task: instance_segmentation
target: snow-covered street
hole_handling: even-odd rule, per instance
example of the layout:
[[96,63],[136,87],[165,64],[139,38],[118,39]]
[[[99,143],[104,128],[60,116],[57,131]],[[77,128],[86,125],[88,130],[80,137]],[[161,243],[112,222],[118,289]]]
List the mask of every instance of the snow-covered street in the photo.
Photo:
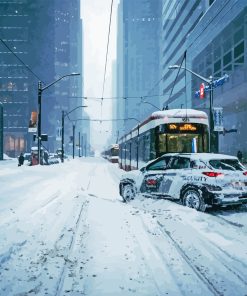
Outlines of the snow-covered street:
[[57,165],[45,166],[27,166],[17,167],[17,160],[0,161],[0,295],[43,295],[127,296],[132,295],[144,296],[185,295],[247,295],[247,207],[243,206],[239,209],[215,210],[204,213],[198,212],[167,200],[159,200],[149,199],[139,196],[133,201],[127,204],[122,202],[118,189],[119,179],[123,172],[115,165],[100,158],[77,158]]

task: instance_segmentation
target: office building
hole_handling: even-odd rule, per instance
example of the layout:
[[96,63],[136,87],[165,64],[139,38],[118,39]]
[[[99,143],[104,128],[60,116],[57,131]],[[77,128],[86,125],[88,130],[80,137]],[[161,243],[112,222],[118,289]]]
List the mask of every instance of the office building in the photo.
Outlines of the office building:
[[[212,75],[214,80],[223,77],[225,74],[230,75],[228,81],[219,86],[215,87],[213,93],[213,107],[218,107],[223,108],[223,118],[224,132],[218,132],[218,150],[223,153],[236,155],[238,150],[243,151],[245,159],[247,156],[247,135],[246,131],[247,105],[246,95],[247,89],[247,2],[243,0],[225,1],[215,0],[203,16],[187,40],[187,46],[188,66],[195,72],[207,78]],[[194,92],[199,89],[199,86],[202,81],[193,75],[191,77],[192,82],[187,89],[191,97],[191,105],[196,108],[201,108],[207,111],[209,107],[209,98],[208,93],[204,99],[195,98]]]
[[158,96],[158,88],[154,86],[160,78],[160,46],[161,4],[161,0],[151,0],[147,1],[141,0],[123,0],[119,2],[118,13],[117,68],[118,81],[117,79],[117,95],[119,99],[118,108],[118,116],[126,119],[123,123],[119,123],[119,127],[120,133],[126,132],[150,114],[154,110],[153,106],[143,102],[144,101],[155,103],[159,103]]
[[[20,152],[27,151],[36,144],[33,140],[33,133],[28,132],[28,125],[32,111],[37,113],[38,95],[38,81],[42,82],[42,87],[51,83],[62,76],[74,72],[82,72],[82,26],[79,13],[80,9],[80,1],[64,1],[50,0],[41,1],[19,0],[8,2],[0,0],[0,29],[1,33],[0,50],[0,101],[3,105],[4,119],[4,152],[11,157],[17,157]],[[56,140],[57,127],[61,122],[61,108],[69,110],[82,102],[69,97],[82,97],[82,78],[71,77],[54,85],[42,92],[42,127],[41,132],[48,135],[48,141],[42,143],[49,151],[54,152],[60,144]]]

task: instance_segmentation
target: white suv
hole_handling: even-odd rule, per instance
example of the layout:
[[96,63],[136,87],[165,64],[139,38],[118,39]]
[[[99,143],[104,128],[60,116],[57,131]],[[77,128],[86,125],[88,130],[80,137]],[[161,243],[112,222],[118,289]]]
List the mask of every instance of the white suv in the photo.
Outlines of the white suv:
[[141,193],[145,195],[177,200],[181,200],[182,204],[200,211],[204,211],[208,206],[217,205],[221,206],[228,205],[240,205],[247,202],[247,172],[244,166],[238,161],[237,157],[222,154],[204,153],[173,153],[166,154],[150,162],[144,167],[139,170],[125,173],[120,181],[119,190],[124,202],[134,198],[137,193]]

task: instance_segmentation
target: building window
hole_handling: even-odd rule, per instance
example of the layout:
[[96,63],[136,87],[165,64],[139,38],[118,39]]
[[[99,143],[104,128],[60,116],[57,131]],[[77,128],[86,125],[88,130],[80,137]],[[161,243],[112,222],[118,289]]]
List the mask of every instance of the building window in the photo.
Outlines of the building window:
[[223,66],[225,66],[229,64],[232,60],[232,52],[231,51],[229,52],[223,56]]
[[234,47],[234,59],[238,58],[240,55],[244,54],[244,41],[241,42],[241,43]]
[[221,60],[219,60],[215,62],[214,65],[214,73],[220,70],[221,68]]
[[241,29],[237,31],[234,35],[234,44],[236,44],[242,40],[244,39],[244,28],[242,27],[243,28],[239,28]]

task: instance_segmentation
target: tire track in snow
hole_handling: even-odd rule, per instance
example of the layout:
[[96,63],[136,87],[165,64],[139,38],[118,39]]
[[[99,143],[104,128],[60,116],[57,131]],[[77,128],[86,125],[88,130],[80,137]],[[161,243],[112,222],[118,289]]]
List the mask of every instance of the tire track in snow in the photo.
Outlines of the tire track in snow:
[[[228,293],[235,292],[235,286],[237,290],[239,295],[247,295],[246,293],[243,293],[244,288],[243,287],[247,288],[247,280],[245,277],[247,266],[246,262],[240,259],[242,255],[236,256],[225,250],[211,240],[203,239],[201,236],[197,235],[194,237],[200,242],[200,246],[202,246],[209,255],[212,258],[213,262],[218,262],[218,265],[212,266],[205,264],[205,266],[201,266],[200,259],[198,262],[198,257],[206,255],[197,247],[195,247],[195,251],[199,254],[198,256],[189,254],[188,249],[190,248],[180,245],[187,240],[183,235],[178,237],[173,235],[168,231],[164,230],[165,226],[161,223],[157,221],[164,233],[169,236],[177,247],[185,256],[191,263],[202,275],[208,281],[213,284],[213,285],[220,294],[218,295],[234,295]],[[218,216],[215,213],[215,218],[214,222],[224,225],[229,224],[231,227],[233,232],[241,228],[241,233],[243,230],[242,225],[228,220]],[[227,282],[230,277],[235,284],[229,287],[228,287],[226,291],[222,283]],[[214,276],[217,272],[217,277],[221,279],[221,282]],[[149,209],[145,209],[151,214],[153,213],[148,210]],[[208,217],[212,213],[206,213]],[[182,243],[178,245],[177,241]],[[221,270],[224,270],[224,273],[221,273]],[[245,256],[243,252],[243,256]]]
[[59,190],[56,192],[47,199],[49,200],[46,200],[43,204],[39,205],[38,206],[38,207],[31,212],[31,215],[35,214],[40,211],[47,207],[48,206],[50,206],[53,202],[59,198],[62,198],[61,193],[61,191]]
[[208,213],[211,215],[215,217],[217,217],[217,219],[225,221],[223,222],[226,223],[232,226],[239,227],[237,228],[242,228],[246,225],[240,224],[241,223],[231,221],[221,216],[217,215],[217,213]]
[[178,252],[181,256],[195,273],[198,277],[208,288],[214,295],[221,295],[219,296],[225,295],[217,289],[210,279],[206,277],[206,276],[201,270],[201,269],[191,262],[191,260],[184,250],[181,247],[172,236],[171,236],[169,231],[166,231],[164,225],[157,221],[157,223],[160,227],[160,229],[165,236],[169,237],[169,238],[173,243],[173,244]]
[[[211,249],[213,250],[209,252],[217,259],[219,259],[220,256],[220,262],[226,269],[237,277],[241,282],[247,286],[247,281],[242,275],[247,269],[247,265],[238,259],[234,257],[227,252],[211,241],[209,241],[201,240],[204,245],[207,245],[207,249]],[[231,267],[224,262],[229,262],[229,259],[233,261],[236,261],[242,265],[244,270],[242,271],[240,271],[233,267],[234,266],[231,261],[230,264],[233,266]],[[216,252],[218,252],[217,256],[216,253]]]
[[[136,233],[135,231],[133,235],[133,231],[131,231],[133,237],[134,235],[136,239],[135,241],[138,246],[140,251],[142,252],[143,258],[145,258],[144,264],[145,263],[146,270],[150,270],[149,271],[152,276],[152,281],[157,290],[158,294],[159,295],[162,296],[164,295],[162,286],[164,286],[164,284],[162,280],[158,280],[157,278],[159,276],[161,279],[161,275],[159,274],[157,277],[156,273],[156,268],[157,264],[154,263],[155,259],[153,262],[154,266],[153,268],[152,265],[148,264],[147,254],[146,249],[145,251],[142,244],[139,240],[135,235]],[[157,258],[156,254],[155,256],[156,251],[150,243],[148,247],[149,251],[149,256],[154,255],[153,258]],[[131,229],[129,223],[128,225],[129,229]],[[153,294],[156,295],[158,295],[157,294]],[[143,240],[142,241],[143,243]]]
[[5,253],[1,254],[0,255],[0,268],[1,266],[1,265],[9,261],[10,260],[12,255],[15,254],[17,253],[15,252],[20,252],[21,248],[26,244],[27,240],[23,240],[25,241],[13,243],[11,246]]
[[89,190],[90,184],[91,186],[91,181],[96,169],[97,165],[94,165],[92,169],[90,171],[88,175],[89,179],[88,183],[86,187],[87,189],[85,190]]
[[[172,249],[174,244],[162,237],[164,231],[161,231],[159,226],[157,231],[153,232],[150,228],[150,225],[144,221],[144,217],[148,217],[146,213],[134,212],[136,213],[131,215],[137,215],[140,222],[141,228],[137,230],[132,230],[130,223],[128,223],[129,229],[131,230],[134,240],[142,254],[144,260],[145,268],[151,276],[152,281],[157,290],[152,294],[161,296],[172,293],[171,295],[198,295],[188,285],[188,276],[190,280],[194,280],[198,278],[198,272],[194,272],[191,276],[191,267],[189,264],[190,270],[187,266],[185,274],[184,269],[180,279],[175,271],[176,267],[175,260],[168,255],[173,256],[174,252]],[[205,294],[206,295],[212,295],[208,293],[211,291],[213,295],[223,295],[210,287],[205,279],[200,276],[199,283],[203,281],[204,286],[200,287]],[[178,260],[182,261],[180,251]],[[157,224],[155,219],[156,231],[157,229]],[[163,249],[160,248],[162,244]]]
[[56,289],[56,292],[54,296],[58,296],[61,295],[62,289],[63,289],[64,281],[66,277],[68,267],[67,266],[66,262],[69,261],[68,258],[73,248],[77,234],[77,231],[79,227],[79,225],[81,221],[83,211],[86,211],[87,205],[87,201],[85,201],[81,206],[81,207],[76,220],[73,231],[73,234],[70,241],[68,248],[67,253],[64,257],[65,257],[65,264],[64,264],[59,278],[58,281]]

